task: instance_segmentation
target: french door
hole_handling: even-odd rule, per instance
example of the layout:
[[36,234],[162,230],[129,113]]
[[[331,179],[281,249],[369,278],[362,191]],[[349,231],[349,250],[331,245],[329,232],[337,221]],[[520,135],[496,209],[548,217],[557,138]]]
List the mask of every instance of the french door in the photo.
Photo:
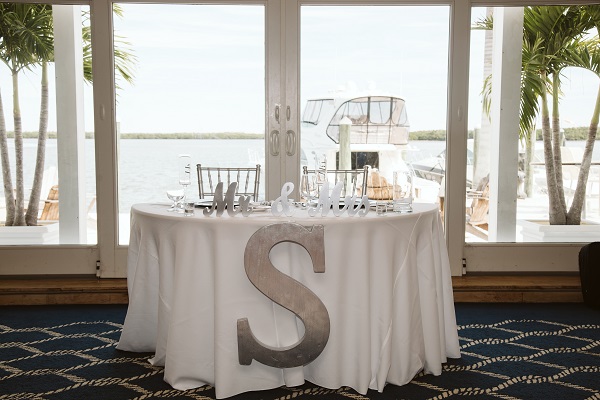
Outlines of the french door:
[[[431,156],[437,158],[443,152],[445,179],[433,197],[442,197],[447,246],[453,275],[463,274],[463,265],[474,271],[563,271],[576,265],[577,244],[540,244],[505,242],[465,242],[465,200],[469,169],[469,133],[474,114],[472,103],[479,93],[470,82],[474,15],[489,6],[527,6],[526,1],[408,1],[268,0],[148,2],[126,0],[115,2],[108,0],[81,1],[63,0],[62,6],[80,6],[89,9],[93,81],[84,98],[91,110],[84,120],[93,122],[93,138],[89,138],[94,166],[76,166],[77,172],[93,170],[93,198],[76,191],[69,197],[66,178],[77,179],[77,173],[61,177],[67,208],[70,198],[78,200],[76,209],[92,212],[96,231],[92,241],[77,240],[46,246],[1,246],[0,275],[95,274],[104,277],[125,277],[128,235],[128,208],[133,202],[168,201],[164,191],[177,186],[177,155],[186,153],[199,155],[193,162],[202,162],[209,155],[222,155],[221,163],[253,162],[262,164],[261,190],[265,199],[277,198],[284,182],[298,183],[302,163],[312,165],[312,154],[305,143],[306,129],[318,124],[317,99],[320,107],[333,99],[331,93],[342,90],[358,92],[347,99],[368,99],[345,105],[356,110],[367,104],[369,122],[392,121],[394,98],[405,100],[405,119],[412,132],[438,134],[443,139],[432,144]],[[132,85],[122,78],[116,49],[129,49],[140,58],[132,72],[136,79]],[[251,135],[246,144],[236,148],[193,135],[226,132]],[[415,161],[416,150],[424,150],[426,140],[410,139],[405,148],[406,161]],[[63,149],[79,155],[76,141]],[[156,135],[165,133],[178,136],[158,139]],[[152,140],[141,139],[144,133],[155,134]],[[61,172],[67,175],[71,164],[65,164]],[[422,194],[432,192],[423,186]]]

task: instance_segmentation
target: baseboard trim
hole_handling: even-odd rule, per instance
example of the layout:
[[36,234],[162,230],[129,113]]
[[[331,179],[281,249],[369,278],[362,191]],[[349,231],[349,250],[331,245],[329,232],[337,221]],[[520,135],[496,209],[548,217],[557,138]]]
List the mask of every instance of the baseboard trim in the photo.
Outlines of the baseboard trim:
[[[499,302],[522,303],[550,303],[583,302],[579,275],[558,275],[540,276],[536,275],[494,276],[479,276],[452,277],[455,303],[474,302],[494,303]],[[127,279],[64,278],[58,279],[4,279],[0,281],[0,305],[8,306],[13,305],[102,304],[128,304]]]

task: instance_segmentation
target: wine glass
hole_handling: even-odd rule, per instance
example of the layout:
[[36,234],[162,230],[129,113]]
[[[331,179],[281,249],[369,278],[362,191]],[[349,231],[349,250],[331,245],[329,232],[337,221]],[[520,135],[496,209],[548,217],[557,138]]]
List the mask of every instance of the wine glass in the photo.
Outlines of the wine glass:
[[306,206],[309,207],[312,199],[316,196],[317,192],[317,188],[314,175],[302,174],[301,178],[300,187],[301,196],[306,199]]
[[191,183],[191,156],[188,154],[179,154],[178,159],[179,184],[183,187],[183,201],[185,202],[187,196],[186,195],[187,188]]
[[181,208],[180,205],[182,201],[184,198],[184,191],[179,189],[177,190],[168,190],[166,193],[168,198],[172,201],[172,205],[171,206],[167,211],[172,212],[179,212]]

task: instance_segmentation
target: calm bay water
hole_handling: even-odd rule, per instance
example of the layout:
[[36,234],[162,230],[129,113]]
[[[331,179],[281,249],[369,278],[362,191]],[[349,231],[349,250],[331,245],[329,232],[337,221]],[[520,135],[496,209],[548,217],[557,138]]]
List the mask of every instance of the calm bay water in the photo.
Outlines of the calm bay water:
[[[178,188],[177,155],[186,153],[191,155],[193,165],[199,163],[212,166],[254,166],[257,162],[262,163],[264,159],[264,142],[260,140],[205,140],[183,139],[124,139],[119,142],[119,207],[121,213],[128,213],[131,205],[140,202],[167,202],[166,190]],[[90,139],[85,142],[86,156],[86,183],[87,205],[96,194],[95,178],[94,142]],[[445,141],[414,141],[409,144],[414,150],[410,158],[417,159],[438,155],[445,147]],[[25,139],[25,187],[31,187],[33,168],[27,168],[35,161],[36,139]],[[46,168],[57,167],[57,144],[55,139],[50,139],[47,145]],[[188,190],[188,195],[197,196],[197,180],[194,168],[192,184]],[[600,145],[595,145],[594,159],[600,162]],[[12,141],[9,141],[11,160],[14,166],[14,151]],[[569,142],[570,146],[583,147],[583,142]],[[5,203],[2,189],[0,186],[0,204]],[[261,192],[264,193],[264,167],[261,182]],[[48,194],[42,193],[43,198]]]

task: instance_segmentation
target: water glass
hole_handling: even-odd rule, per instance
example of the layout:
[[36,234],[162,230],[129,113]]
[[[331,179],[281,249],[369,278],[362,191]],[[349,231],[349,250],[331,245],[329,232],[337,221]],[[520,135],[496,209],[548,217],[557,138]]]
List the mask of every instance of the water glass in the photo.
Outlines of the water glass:
[[379,216],[385,216],[387,212],[387,209],[388,205],[387,201],[377,201],[376,204],[376,215]]
[[184,204],[184,216],[194,216],[195,212],[195,202],[191,201],[185,201]]
[[306,207],[309,207],[313,200],[317,195],[317,187],[314,175],[304,174],[301,176],[300,189],[301,196],[305,199],[306,203]]
[[408,213],[412,212],[413,192],[413,185],[414,179],[411,169],[394,171],[393,176],[393,211],[399,213]]
[[191,185],[191,156],[187,154],[180,154],[178,157],[178,164],[179,184],[183,187],[184,197],[184,201],[185,201],[187,186]]

